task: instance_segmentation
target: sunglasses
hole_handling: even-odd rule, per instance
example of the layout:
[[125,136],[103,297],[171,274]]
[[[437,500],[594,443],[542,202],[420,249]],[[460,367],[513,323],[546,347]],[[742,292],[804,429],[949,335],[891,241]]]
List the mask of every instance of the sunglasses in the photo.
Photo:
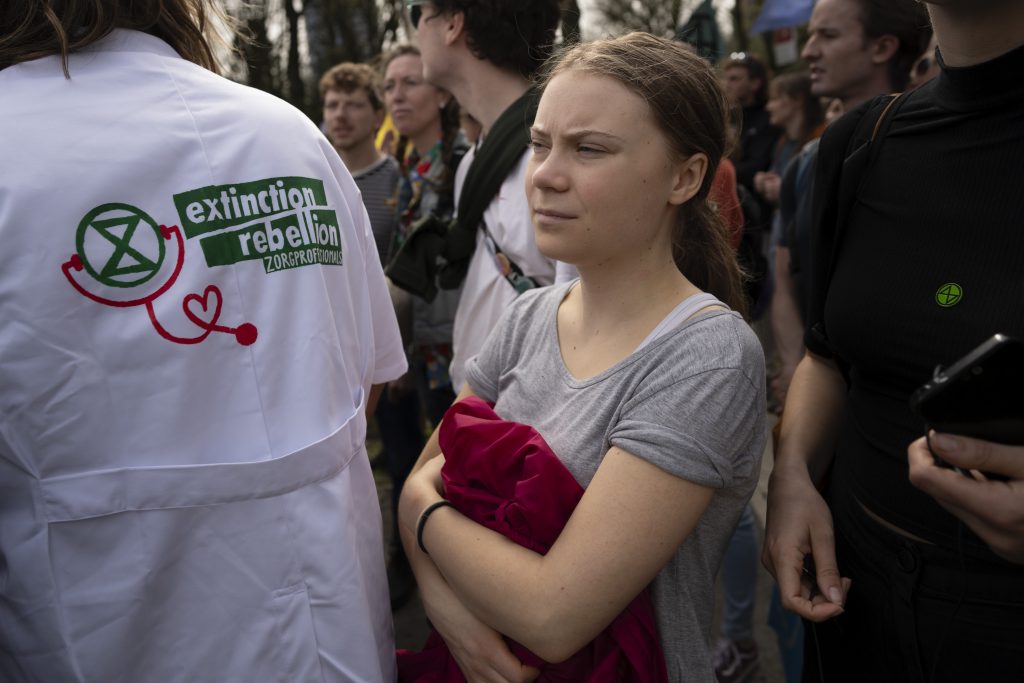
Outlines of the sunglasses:
[[426,0],[407,0],[406,5],[409,10],[410,18],[413,28],[418,29],[422,15],[422,6]]

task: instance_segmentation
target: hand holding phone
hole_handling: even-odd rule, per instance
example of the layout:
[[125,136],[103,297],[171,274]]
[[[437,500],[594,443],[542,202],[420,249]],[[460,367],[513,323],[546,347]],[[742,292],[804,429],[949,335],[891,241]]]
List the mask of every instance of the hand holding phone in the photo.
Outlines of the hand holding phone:
[[908,447],[909,478],[912,484],[932,498],[965,524],[997,554],[1014,563],[1024,564],[1024,446],[1013,446],[944,434],[932,434],[933,451],[966,472],[989,471],[1002,473],[1001,481],[989,481],[975,476],[961,476],[939,466],[924,437],[916,440]]
[[971,437],[1005,445],[1024,445],[1024,341],[997,333],[947,369],[937,369],[932,379],[921,387],[911,396],[910,405],[913,411],[925,420],[926,429],[933,429],[937,432]]

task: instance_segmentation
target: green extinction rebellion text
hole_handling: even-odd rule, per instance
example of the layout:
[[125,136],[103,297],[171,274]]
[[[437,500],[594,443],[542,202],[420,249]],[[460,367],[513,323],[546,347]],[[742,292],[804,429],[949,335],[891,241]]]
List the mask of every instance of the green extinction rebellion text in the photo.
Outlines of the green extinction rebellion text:
[[261,259],[267,273],[311,264],[342,265],[342,254],[337,215],[328,205],[322,180],[292,176],[225,185],[209,186],[174,195],[174,201],[186,238],[201,237],[200,244],[208,266],[227,265],[247,260]]

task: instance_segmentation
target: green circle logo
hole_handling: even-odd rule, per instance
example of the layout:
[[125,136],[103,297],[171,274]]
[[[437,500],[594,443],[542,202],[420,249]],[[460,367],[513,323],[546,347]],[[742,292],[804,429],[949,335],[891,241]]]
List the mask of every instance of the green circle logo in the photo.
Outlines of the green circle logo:
[[937,291],[935,297],[936,301],[940,307],[948,308],[954,306],[959,303],[963,296],[963,290],[961,286],[956,283],[945,283]]
[[[118,203],[110,203],[96,207],[85,216],[79,224],[76,239],[77,252],[86,271],[99,282],[112,287],[129,288],[143,284],[159,272],[165,256],[166,248],[158,224],[143,211],[130,205]],[[140,230],[140,225],[150,228]]]

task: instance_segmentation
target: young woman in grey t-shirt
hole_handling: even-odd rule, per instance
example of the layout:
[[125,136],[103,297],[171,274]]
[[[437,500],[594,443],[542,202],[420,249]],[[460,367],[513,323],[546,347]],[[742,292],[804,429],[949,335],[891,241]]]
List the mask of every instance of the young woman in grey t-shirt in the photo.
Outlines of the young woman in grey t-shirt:
[[714,680],[708,649],[714,575],[735,521],[754,488],[765,437],[764,364],[759,345],[739,314],[744,308],[740,274],[725,233],[707,197],[717,163],[725,153],[726,105],[711,67],[685,47],[644,33],[576,46],[550,65],[533,130],[526,188],[539,249],[547,256],[576,265],[579,281],[525,293],[512,305],[482,352],[469,366],[469,381],[459,396],[479,395],[492,402],[501,418],[533,425],[587,491],[550,552],[540,556],[475,523],[449,507],[430,507],[442,499],[439,473],[443,460],[435,433],[405,485],[400,506],[400,528],[430,618],[469,681],[529,681],[534,674],[511,654],[500,635],[507,635],[549,662],[563,661],[594,638],[647,586],[652,586],[657,626],[670,680]]

